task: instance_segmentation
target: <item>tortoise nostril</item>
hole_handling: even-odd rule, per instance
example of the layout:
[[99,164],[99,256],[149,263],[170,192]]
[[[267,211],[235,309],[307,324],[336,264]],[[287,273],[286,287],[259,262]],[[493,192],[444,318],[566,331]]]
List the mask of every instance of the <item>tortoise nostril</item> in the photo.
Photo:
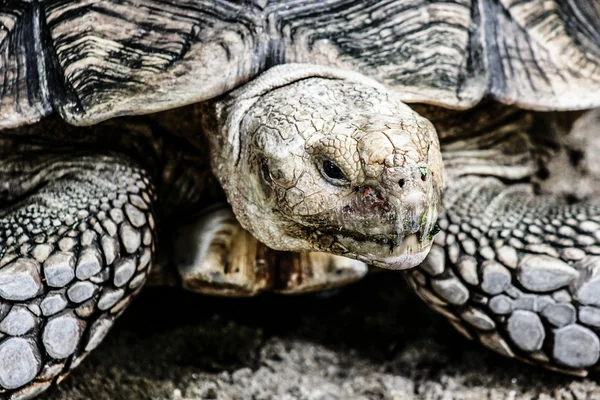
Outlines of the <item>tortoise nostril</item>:
[[400,179],[398,182],[399,186],[402,188],[404,187],[405,183],[405,179]]

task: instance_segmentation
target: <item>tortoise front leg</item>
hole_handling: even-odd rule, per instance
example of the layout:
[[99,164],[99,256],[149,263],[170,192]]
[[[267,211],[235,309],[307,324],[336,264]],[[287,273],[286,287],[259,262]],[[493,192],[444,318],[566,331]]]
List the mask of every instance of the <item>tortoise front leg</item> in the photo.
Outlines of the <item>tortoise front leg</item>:
[[588,204],[567,204],[555,197],[535,195],[530,184],[508,185],[495,178],[467,177],[456,181],[447,189],[444,199],[445,212],[440,216],[439,223],[442,230],[435,239],[435,245],[424,264],[407,274],[409,282],[430,307],[446,316],[461,333],[504,355],[573,374],[583,375],[599,361],[600,349],[600,206]]
[[53,383],[59,382],[92,350],[99,344],[134,295],[141,289],[150,267],[154,245],[153,188],[146,173],[126,159],[112,155],[88,155],[72,151],[52,152],[43,149],[37,151],[5,152],[0,159],[0,333],[0,396],[30,397],[46,389]]
[[331,254],[312,252],[301,253],[276,251],[269,248],[257,240],[246,230],[241,227],[229,207],[223,206],[206,210],[203,216],[186,226],[180,227],[177,233],[173,259],[183,287],[192,291],[205,294],[228,296],[250,296],[267,291],[289,294],[311,292],[338,287],[360,279],[367,273],[367,266],[362,262]]

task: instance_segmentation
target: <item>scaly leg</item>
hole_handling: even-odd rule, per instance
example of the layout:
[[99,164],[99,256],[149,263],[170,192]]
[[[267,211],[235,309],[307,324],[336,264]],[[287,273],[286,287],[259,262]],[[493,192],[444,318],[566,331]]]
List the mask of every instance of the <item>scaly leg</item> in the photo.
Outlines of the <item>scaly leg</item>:
[[141,289],[150,267],[154,244],[153,189],[145,172],[127,160],[117,156],[91,156],[73,151],[53,152],[41,149],[14,153],[8,151],[1,155],[0,167],[0,395],[28,398],[44,390],[53,383],[59,382],[92,350],[99,344],[134,295]]
[[173,258],[183,287],[189,290],[206,294],[230,296],[250,296],[266,291],[271,291],[288,294],[318,291],[341,286],[362,278],[367,273],[367,266],[362,262],[335,255],[315,252],[299,253],[274,251],[255,239],[250,233],[241,227],[228,207],[220,207],[206,212],[204,216],[192,223],[178,230]]
[[570,205],[555,197],[535,195],[530,184],[508,185],[495,178],[467,177],[451,182],[444,195],[444,212],[438,221],[442,230],[435,239],[435,244],[425,263],[407,274],[409,281],[419,295],[435,310],[443,314],[464,335],[502,354],[570,374],[585,375],[590,368],[597,365],[600,355],[600,206],[587,204]]

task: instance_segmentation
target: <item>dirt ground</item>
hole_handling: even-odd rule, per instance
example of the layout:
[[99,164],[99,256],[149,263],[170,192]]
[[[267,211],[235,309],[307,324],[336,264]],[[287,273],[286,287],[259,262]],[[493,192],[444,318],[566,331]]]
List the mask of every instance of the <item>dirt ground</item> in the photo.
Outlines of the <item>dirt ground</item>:
[[433,313],[411,293],[400,274],[389,273],[372,276],[360,283],[327,295],[305,295],[292,297],[264,296],[253,299],[224,299],[204,297],[175,290],[149,288],[135,301],[101,346],[56,389],[40,398],[48,400],[107,399],[304,399],[308,400],[409,399],[447,400],[454,399],[492,400],[509,399],[563,400],[600,399],[600,386],[596,375],[583,379],[566,377],[501,357],[459,336],[443,318]]

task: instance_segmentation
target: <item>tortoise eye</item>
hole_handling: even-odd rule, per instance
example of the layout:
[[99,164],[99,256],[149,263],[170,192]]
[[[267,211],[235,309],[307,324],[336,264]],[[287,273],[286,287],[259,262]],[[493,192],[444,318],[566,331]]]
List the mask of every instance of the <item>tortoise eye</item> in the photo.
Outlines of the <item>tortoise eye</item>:
[[342,171],[334,162],[327,158],[324,158],[321,162],[320,168],[321,172],[326,179],[333,184],[340,185],[348,183],[348,179]]

